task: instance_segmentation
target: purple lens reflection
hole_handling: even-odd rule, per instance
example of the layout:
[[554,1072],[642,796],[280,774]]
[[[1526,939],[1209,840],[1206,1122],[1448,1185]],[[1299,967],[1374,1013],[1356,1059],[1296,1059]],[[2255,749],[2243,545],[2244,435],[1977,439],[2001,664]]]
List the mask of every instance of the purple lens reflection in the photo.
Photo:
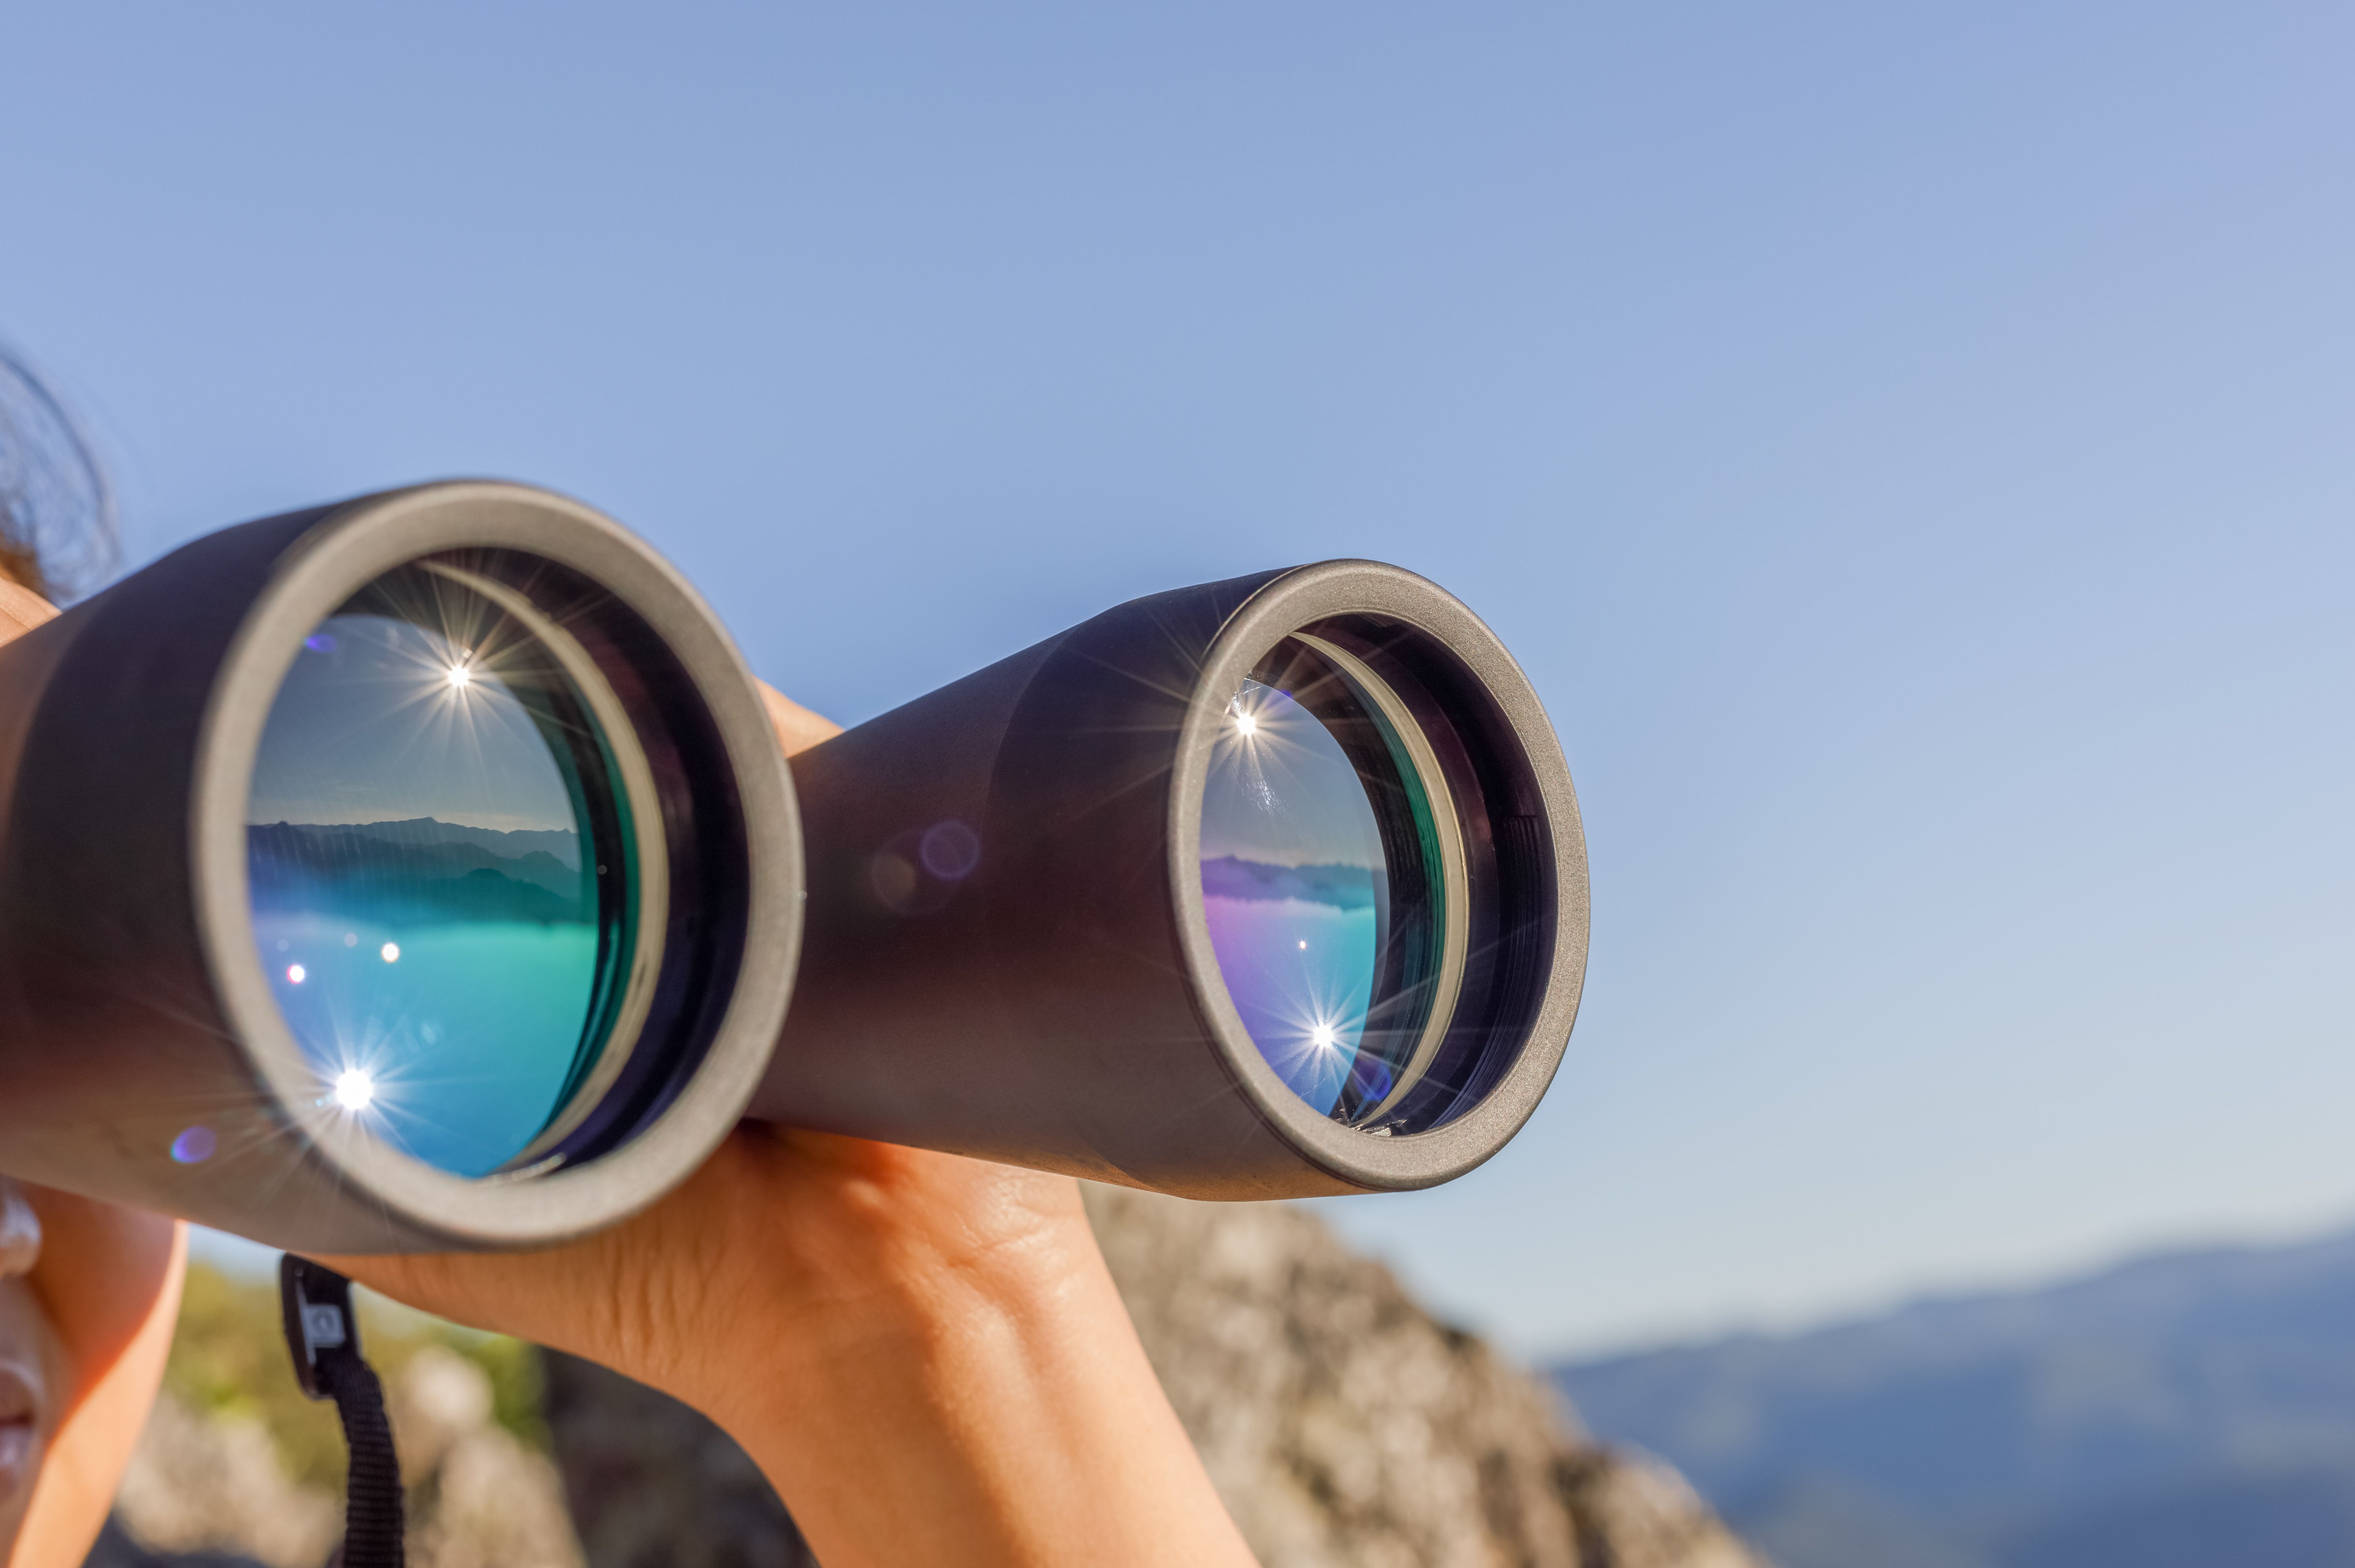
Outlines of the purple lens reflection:
[[1247,680],[1231,703],[1203,796],[1200,871],[1209,933],[1228,992],[1255,1045],[1289,1088],[1321,1113],[1332,1115],[1356,1069],[1360,1095],[1378,1100],[1390,1087],[1390,1069],[1377,1058],[1359,1055],[1373,997],[1390,870],[1377,818],[1356,764],[1318,718],[1282,689]]
[[954,881],[969,876],[979,864],[982,847],[977,834],[964,822],[952,819],[941,821],[924,833],[920,843],[920,856],[926,870],[938,878]]

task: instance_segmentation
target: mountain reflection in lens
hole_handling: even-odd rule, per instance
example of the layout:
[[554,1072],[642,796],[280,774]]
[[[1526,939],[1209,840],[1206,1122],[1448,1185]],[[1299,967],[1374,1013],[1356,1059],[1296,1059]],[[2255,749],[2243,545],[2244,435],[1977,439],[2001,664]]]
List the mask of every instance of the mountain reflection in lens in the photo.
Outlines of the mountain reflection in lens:
[[1395,731],[1361,684],[1298,639],[1280,645],[1232,697],[1212,752],[1201,810],[1200,877],[1209,933],[1227,991],[1259,1052],[1290,1089],[1319,1112],[1359,1127],[1376,1123],[1405,1087],[1432,1011],[1442,892],[1428,800]]
[[247,821],[253,933],[281,1013],[320,1082],[319,1114],[345,1118],[425,1162],[461,1175],[484,1175],[517,1160],[562,1110],[606,1042],[631,940],[626,810],[596,726],[569,674],[527,626],[455,576],[411,567],[375,583],[307,637],[275,700],[257,758]]

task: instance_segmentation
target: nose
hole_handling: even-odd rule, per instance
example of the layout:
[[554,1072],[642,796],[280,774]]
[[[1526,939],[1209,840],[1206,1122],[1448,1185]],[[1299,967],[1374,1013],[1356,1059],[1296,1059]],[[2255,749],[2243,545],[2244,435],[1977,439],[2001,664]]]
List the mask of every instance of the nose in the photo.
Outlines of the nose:
[[38,1260],[42,1240],[39,1222],[20,1187],[9,1178],[0,1177],[0,1280],[29,1273]]

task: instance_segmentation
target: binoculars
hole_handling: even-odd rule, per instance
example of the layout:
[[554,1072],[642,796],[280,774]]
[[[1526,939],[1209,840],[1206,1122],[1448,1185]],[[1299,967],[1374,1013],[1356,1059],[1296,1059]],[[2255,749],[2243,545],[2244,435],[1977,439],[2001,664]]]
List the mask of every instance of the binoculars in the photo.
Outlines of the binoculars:
[[1433,584],[1382,564],[1341,560],[1188,588],[1122,605],[785,761],[751,673],[698,595],[642,541],[583,504],[520,484],[432,483],[250,523],[198,539],[0,650],[0,1172],[197,1221],[292,1250],[356,1253],[538,1246],[612,1224],[669,1191],[747,1116],[1208,1199],[1415,1189],[1454,1178],[1494,1154],[1533,1112],[1568,1044],[1585,965],[1588,885],[1577,804],[1557,740],[1528,681],[1487,627]]

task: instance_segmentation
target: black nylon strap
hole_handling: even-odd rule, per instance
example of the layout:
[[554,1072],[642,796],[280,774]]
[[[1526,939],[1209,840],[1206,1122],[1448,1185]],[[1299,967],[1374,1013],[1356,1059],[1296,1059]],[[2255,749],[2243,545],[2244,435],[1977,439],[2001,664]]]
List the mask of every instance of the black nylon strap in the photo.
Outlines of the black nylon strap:
[[322,1377],[337,1407],[349,1451],[346,1535],[338,1560],[343,1568],[404,1568],[404,1499],[398,1460],[378,1378],[359,1354],[334,1351],[321,1358]]
[[309,1397],[335,1400],[348,1450],[346,1536],[333,1562],[342,1568],[405,1568],[405,1498],[380,1382],[360,1352],[357,1319],[351,1308],[349,1280],[333,1271],[291,1255],[281,1258],[282,1298],[287,1336],[299,1382]]

